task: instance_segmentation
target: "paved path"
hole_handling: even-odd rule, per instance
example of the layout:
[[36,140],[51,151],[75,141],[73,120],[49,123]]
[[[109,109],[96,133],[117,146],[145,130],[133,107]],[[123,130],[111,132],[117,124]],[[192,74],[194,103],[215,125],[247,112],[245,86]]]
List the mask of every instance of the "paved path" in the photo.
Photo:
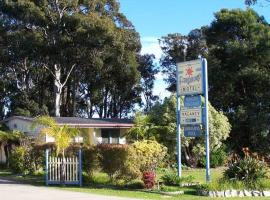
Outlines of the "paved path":
[[10,181],[4,180],[0,178],[0,200],[133,200],[127,198],[115,197],[99,195],[85,193],[66,191],[50,188],[43,187],[39,187],[28,185],[18,184],[14,182]]

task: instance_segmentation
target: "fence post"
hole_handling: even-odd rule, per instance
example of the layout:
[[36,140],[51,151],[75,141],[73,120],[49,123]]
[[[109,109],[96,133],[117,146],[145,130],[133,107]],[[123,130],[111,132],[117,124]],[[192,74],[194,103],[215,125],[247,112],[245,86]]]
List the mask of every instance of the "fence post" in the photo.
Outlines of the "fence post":
[[82,185],[82,152],[80,147],[79,152],[79,184],[81,188]]
[[46,149],[45,154],[46,161],[45,174],[46,184],[48,187],[48,165],[49,165],[48,161],[49,153],[49,149]]

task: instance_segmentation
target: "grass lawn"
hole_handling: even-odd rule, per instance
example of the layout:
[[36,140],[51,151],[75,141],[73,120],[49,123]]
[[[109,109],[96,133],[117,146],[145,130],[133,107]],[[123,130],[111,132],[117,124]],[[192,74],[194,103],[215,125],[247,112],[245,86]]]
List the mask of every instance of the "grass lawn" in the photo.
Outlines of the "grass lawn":
[[[124,189],[120,187],[112,188],[111,186],[104,184],[109,180],[105,174],[100,173],[95,176],[95,182],[102,184],[100,185],[85,186],[81,188],[73,186],[60,187],[56,186],[51,186],[48,188],[54,188],[58,189],[78,192],[91,193],[109,196],[114,196],[135,198],[144,199],[169,199],[173,200],[178,199],[189,200],[210,199],[214,199],[209,197],[197,196],[196,188],[192,187],[179,188],[179,190],[185,191],[183,195],[173,196],[169,196],[155,193],[151,193],[147,191],[139,190]],[[42,175],[28,176],[21,176],[13,175],[9,172],[4,170],[0,170],[0,177],[15,180],[20,182],[39,186],[44,185],[44,178]],[[189,170],[183,170],[183,176],[191,175],[195,177],[195,182],[205,183],[205,169],[191,169]],[[223,168],[220,168],[211,170],[212,180],[217,179],[222,176]],[[228,198],[231,200],[242,199],[240,200],[247,199],[259,199],[257,198],[266,199],[270,199],[270,198],[266,197],[260,197],[256,198],[252,197],[250,198]],[[224,198],[218,198],[221,199],[226,199]],[[159,177],[161,174],[159,172]]]

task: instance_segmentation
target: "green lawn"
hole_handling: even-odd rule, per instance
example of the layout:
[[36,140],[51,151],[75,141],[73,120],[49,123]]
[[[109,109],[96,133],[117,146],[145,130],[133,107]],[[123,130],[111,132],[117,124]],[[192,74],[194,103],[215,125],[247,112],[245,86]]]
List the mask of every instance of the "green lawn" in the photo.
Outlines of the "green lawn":
[[[95,182],[100,184],[85,186],[81,188],[73,186],[60,187],[56,186],[51,186],[48,188],[54,188],[62,190],[74,191],[78,192],[91,193],[109,196],[115,196],[135,198],[144,199],[157,199],[155,200],[164,199],[169,199],[173,200],[178,199],[189,200],[210,199],[214,199],[209,197],[197,196],[196,188],[192,187],[179,188],[179,190],[185,191],[183,195],[173,196],[169,196],[160,194],[152,193],[143,190],[139,190],[123,189],[123,187],[116,187],[112,188],[112,185],[106,184],[108,180],[107,176],[102,173],[98,173],[95,177]],[[0,173],[0,177],[3,177],[14,180],[17,180],[21,182],[36,185],[40,185],[38,186],[44,185],[44,179],[42,175],[30,176],[20,176],[12,175],[10,172],[2,170]],[[191,169],[189,170],[183,170],[183,176],[191,175],[195,177],[195,182],[205,183],[205,169]],[[212,180],[215,180],[222,176],[223,168],[220,168],[211,170]],[[243,199],[254,199],[254,197],[249,198],[229,198],[230,200]],[[259,197],[257,198],[266,199],[270,199],[270,198],[266,197]],[[224,198],[218,198],[221,199],[226,199]],[[159,172],[159,176],[161,175]]]

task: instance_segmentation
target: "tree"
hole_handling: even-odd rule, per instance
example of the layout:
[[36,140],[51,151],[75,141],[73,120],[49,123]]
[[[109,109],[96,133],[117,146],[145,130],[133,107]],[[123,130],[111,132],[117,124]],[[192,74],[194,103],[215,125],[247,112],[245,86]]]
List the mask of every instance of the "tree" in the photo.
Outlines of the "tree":
[[40,136],[45,136],[47,135],[53,137],[56,148],[56,154],[62,156],[61,173],[61,175],[60,180],[63,185],[64,182],[66,173],[65,166],[65,159],[64,161],[65,154],[65,150],[69,147],[75,136],[77,136],[79,133],[78,129],[74,128],[71,128],[67,125],[61,125],[63,126],[58,125],[54,119],[50,117],[46,116],[42,116],[35,119],[33,124],[32,127],[34,128],[38,126],[39,126],[43,127],[40,129]]
[[[168,148],[168,153],[170,157],[170,161],[175,159],[176,140],[176,99],[174,95],[172,95],[168,98],[165,98],[163,103],[156,103],[148,115],[144,117],[144,118],[149,118],[148,123],[151,124],[150,128],[145,130],[144,134],[149,136],[154,139]],[[231,128],[231,126],[227,117],[223,113],[216,110],[209,104],[209,113],[210,147],[211,151],[219,149],[224,141],[228,138]],[[186,163],[192,165],[196,165],[205,153],[205,147],[204,137],[194,138],[188,138],[183,136],[183,134],[181,135],[182,145],[182,150]],[[135,127],[134,130],[141,130],[139,126],[138,128],[135,123]],[[139,115],[140,118],[143,118],[143,117]],[[135,118],[135,122],[137,121]],[[181,132],[183,133],[183,129]]]
[[211,24],[206,32],[207,43],[209,50],[209,55],[208,59],[209,63],[209,98],[212,103],[218,110],[222,110],[229,118],[232,125],[232,129],[228,143],[234,150],[240,151],[244,147],[248,147],[255,151],[263,153],[269,152],[270,137],[269,130],[269,107],[270,98],[269,94],[270,80],[270,73],[269,69],[270,57],[270,45],[269,40],[270,28],[268,23],[254,11],[250,9],[244,11],[240,10],[228,10],[224,9],[215,14],[215,19]]
[[3,146],[6,159],[7,168],[9,165],[9,159],[11,152],[13,144],[14,145],[19,145],[22,139],[26,138],[25,137],[23,134],[17,131],[11,131],[5,126],[1,126],[0,129],[0,147]]
[[[251,6],[257,4],[257,3],[262,1],[258,0],[245,0],[244,2],[247,6]],[[264,2],[270,3],[270,1],[268,0],[264,0]]]
[[[3,38],[3,57],[6,62],[2,64],[15,74],[14,80],[20,84],[15,86],[18,90],[18,94],[23,91],[30,95],[29,101],[32,95],[37,95],[38,99],[38,104],[46,104],[49,111],[54,110],[54,115],[59,116],[62,114],[72,116],[76,115],[77,108],[75,103],[83,94],[79,94],[79,88],[89,87],[80,91],[93,91],[101,94],[97,102],[93,102],[92,106],[104,117],[121,115],[124,109],[128,111],[133,107],[132,103],[136,102],[137,94],[134,88],[139,79],[137,68],[136,55],[140,48],[140,44],[138,35],[133,26],[119,10],[119,3],[115,0],[105,0],[77,2],[69,2],[61,0],[56,0],[34,1],[24,0],[19,2],[3,1],[0,4],[1,22],[1,31]],[[117,85],[121,81],[126,81],[127,85]],[[97,86],[93,83],[101,84],[101,88],[92,89]],[[112,79],[115,74],[123,75]],[[93,78],[90,87],[89,84],[89,78]],[[54,103],[46,99],[54,98]],[[94,96],[97,94],[91,94],[88,96]],[[18,82],[19,78],[24,81]],[[131,77],[131,73],[136,74]],[[112,95],[117,93],[117,97]],[[44,91],[44,82],[46,83],[45,87]]]
[[161,38],[159,42],[164,55],[160,60],[160,64],[162,68],[162,72],[167,76],[165,80],[169,85],[167,89],[172,92],[176,92],[176,64],[185,60],[189,60],[198,59],[198,55],[206,56],[207,52],[207,48],[204,35],[204,26],[200,29],[195,29],[190,32],[187,36],[182,35],[178,33],[170,34]]
[[159,71],[155,65],[154,62],[155,56],[153,55],[146,54],[144,55],[138,55],[138,71],[140,72],[141,78],[141,84],[142,92],[144,99],[145,102],[144,111],[147,112],[150,110],[153,104],[158,98],[158,96],[154,95],[153,94],[153,90],[155,78],[155,76]]
[[134,120],[135,126],[132,127],[128,132],[128,138],[133,141],[144,140],[150,139],[149,131],[152,127],[152,122],[151,124],[149,116],[143,114],[139,112],[136,112]]

